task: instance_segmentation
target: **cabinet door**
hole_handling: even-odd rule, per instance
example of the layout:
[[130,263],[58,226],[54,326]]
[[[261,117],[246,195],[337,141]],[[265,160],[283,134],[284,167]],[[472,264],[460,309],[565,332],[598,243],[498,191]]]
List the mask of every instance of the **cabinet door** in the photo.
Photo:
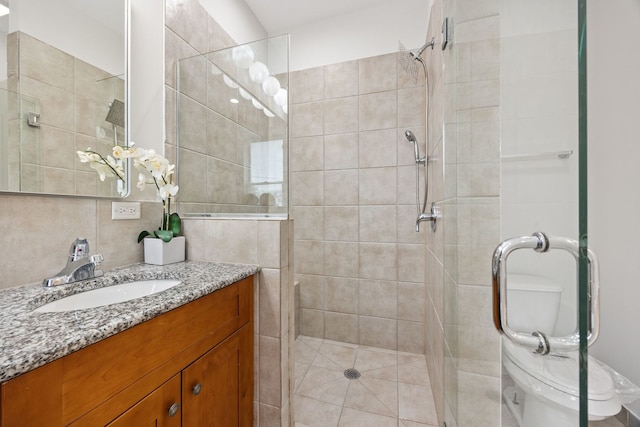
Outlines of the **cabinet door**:
[[181,389],[180,374],[177,374],[161,386],[106,426],[111,427],[179,427],[181,424],[181,414],[180,399]]
[[226,340],[208,352],[183,371],[182,381],[183,391],[183,427],[199,427],[206,426],[227,427],[250,426],[252,422],[252,412],[251,393],[246,389],[253,386],[252,381],[247,381],[247,376],[252,374],[251,360],[252,348],[248,348],[252,341],[247,339],[247,334],[251,333],[250,328],[244,327]]

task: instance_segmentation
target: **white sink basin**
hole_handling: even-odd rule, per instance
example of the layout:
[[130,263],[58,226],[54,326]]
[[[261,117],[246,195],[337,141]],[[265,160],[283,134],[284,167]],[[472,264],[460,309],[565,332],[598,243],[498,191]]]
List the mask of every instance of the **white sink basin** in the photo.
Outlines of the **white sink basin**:
[[123,302],[158,293],[180,284],[182,281],[170,279],[159,279],[153,280],[135,281],[96,289],[71,295],[44,305],[34,310],[36,312],[60,312],[92,308]]

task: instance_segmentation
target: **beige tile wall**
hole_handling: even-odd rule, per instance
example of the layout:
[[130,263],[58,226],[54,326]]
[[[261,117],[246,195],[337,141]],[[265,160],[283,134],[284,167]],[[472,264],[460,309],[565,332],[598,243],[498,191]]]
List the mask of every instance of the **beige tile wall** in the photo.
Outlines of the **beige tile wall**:
[[[21,147],[20,167],[11,168],[15,176],[10,179],[12,191],[41,192],[47,193],[109,196],[117,194],[115,180],[100,182],[95,172],[77,159],[76,151],[91,148],[104,154],[110,153],[114,140],[112,123],[105,121],[110,104],[115,98],[124,102],[124,81],[98,68],[53,47],[23,32],[15,32],[8,35],[8,43],[14,47],[8,56],[9,89],[22,95],[20,105],[10,104],[20,113],[13,123],[12,144]],[[37,128],[27,126],[24,118],[29,111],[39,113],[41,126]],[[118,140],[123,141],[123,127],[118,127]]]
[[255,359],[254,426],[289,426],[290,414],[290,387],[292,366],[289,362],[292,349],[294,313],[293,306],[292,248],[293,222],[288,220],[216,219],[195,219],[183,221],[187,245],[187,260],[257,264],[262,267],[255,288],[255,314],[254,335]]
[[291,78],[291,215],[295,220],[296,280],[300,281],[300,332],[305,335],[404,351],[424,353],[425,285],[425,232],[415,233],[415,175],[412,146],[404,138],[404,129],[411,129],[423,144],[420,152],[424,153],[424,79],[415,87],[399,66],[396,53],[293,72]]

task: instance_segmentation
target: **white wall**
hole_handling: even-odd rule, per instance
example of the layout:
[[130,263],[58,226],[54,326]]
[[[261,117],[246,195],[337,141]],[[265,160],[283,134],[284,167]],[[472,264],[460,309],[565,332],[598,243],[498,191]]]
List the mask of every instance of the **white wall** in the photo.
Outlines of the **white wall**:
[[290,67],[292,71],[396,52],[399,40],[409,49],[418,48],[425,43],[426,29],[424,24],[428,21],[432,0],[395,0],[391,2],[383,2],[364,11],[338,16],[289,30],[291,37],[291,56]]
[[[432,0],[395,0],[380,3],[364,11],[342,15],[283,31],[291,35],[290,70],[295,71],[325,65],[390,53],[398,51],[398,41],[402,41],[409,50],[424,45],[426,32],[424,23],[428,21]],[[243,1],[233,0],[200,0],[200,2],[227,32],[240,44],[266,37],[267,33],[257,19]],[[276,36],[281,33],[267,36]]]
[[156,0],[131,0],[131,47],[130,56],[131,60],[130,69],[130,140],[135,142],[139,146],[146,148],[152,148],[160,153],[164,152],[165,131],[164,120],[165,115],[164,88],[164,22],[165,16],[164,3]]
[[636,43],[640,38],[640,3],[636,0],[612,0],[605,2],[595,0],[588,2],[588,32],[589,184],[589,243],[600,259],[602,300],[601,335],[590,353],[640,385],[640,232],[640,126],[640,54]]
[[221,26],[238,44],[242,44],[263,39],[267,37],[267,32],[248,6],[243,0],[199,0],[200,3],[210,15],[214,17]]

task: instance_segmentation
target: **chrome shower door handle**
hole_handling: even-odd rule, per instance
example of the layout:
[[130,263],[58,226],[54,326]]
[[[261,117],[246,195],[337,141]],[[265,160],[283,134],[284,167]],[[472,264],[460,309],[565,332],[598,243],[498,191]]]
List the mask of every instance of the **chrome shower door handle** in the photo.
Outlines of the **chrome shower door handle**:
[[[529,335],[512,330],[509,325],[507,311],[507,258],[513,251],[521,249],[531,249],[542,253],[554,249],[569,251],[578,262],[580,255],[578,241],[569,238],[548,236],[541,232],[537,232],[530,236],[525,236],[508,239],[499,244],[494,251],[492,261],[493,309],[493,318],[496,329],[514,343],[521,346],[533,349],[536,353],[545,355],[554,350],[567,351],[579,349],[579,331],[577,327],[572,334],[564,337],[549,337],[538,331]],[[588,311],[588,323],[587,342],[589,346],[596,340],[599,332],[599,277],[598,262],[594,253],[587,248],[587,256],[589,268],[588,279],[588,294],[589,298]]]

